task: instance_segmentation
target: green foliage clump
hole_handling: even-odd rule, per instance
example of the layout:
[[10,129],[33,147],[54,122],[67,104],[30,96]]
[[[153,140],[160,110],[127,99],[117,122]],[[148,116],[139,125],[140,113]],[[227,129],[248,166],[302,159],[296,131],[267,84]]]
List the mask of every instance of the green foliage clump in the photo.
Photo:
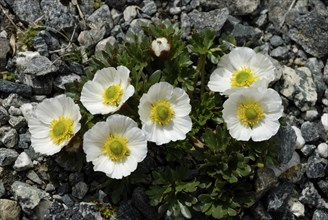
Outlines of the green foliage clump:
[[[103,187],[108,189],[113,202],[116,203],[125,198],[133,186],[142,184],[150,187],[146,193],[149,197],[151,205],[158,206],[159,212],[171,215],[191,218],[194,213],[201,213],[219,219],[240,215],[243,209],[252,206],[255,201],[255,190],[253,184],[254,173],[266,164],[274,163],[276,153],[272,148],[273,144],[269,141],[261,142],[239,142],[231,138],[222,119],[222,103],[227,98],[206,90],[205,82],[223,55],[227,53],[236,43],[233,37],[225,35],[218,38],[216,32],[208,30],[193,34],[190,40],[186,41],[182,39],[182,30],[166,21],[164,22],[143,27],[143,32],[137,34],[127,33],[125,42],[106,46],[105,50],[97,52],[90,60],[87,75],[83,77],[80,83],[76,82],[67,86],[68,94],[80,105],[82,117],[81,123],[90,124],[89,128],[97,121],[104,120],[104,116],[91,116],[79,102],[79,96],[82,86],[87,80],[91,80],[96,71],[106,67],[123,65],[130,69],[131,84],[135,87],[135,93],[119,111],[120,114],[125,114],[139,122],[138,112],[128,106],[137,106],[140,98],[143,93],[147,92],[151,85],[161,81],[166,81],[175,86],[184,88],[190,97],[192,108],[191,115],[193,126],[185,140],[167,144],[164,149],[165,153],[165,160],[163,166],[158,167],[150,174],[136,171],[131,175],[118,183],[117,180],[109,180]],[[151,48],[151,42],[160,37],[166,37],[172,46],[166,57],[156,57]]]
[[39,32],[40,31],[44,29],[44,26],[34,25],[29,27],[25,30],[18,30],[17,33],[17,45],[18,49],[23,51],[25,50],[29,50],[33,48],[33,39]]
[[6,71],[2,72],[0,72],[0,79],[6,80],[9,81],[14,81],[16,77],[16,75],[10,72]]

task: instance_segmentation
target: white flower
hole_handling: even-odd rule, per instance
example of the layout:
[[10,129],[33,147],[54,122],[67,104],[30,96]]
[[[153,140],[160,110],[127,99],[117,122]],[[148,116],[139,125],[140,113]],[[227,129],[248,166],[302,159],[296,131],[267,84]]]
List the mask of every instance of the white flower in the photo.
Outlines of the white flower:
[[254,141],[261,141],[266,140],[276,134],[280,126],[278,119],[282,116],[283,110],[282,101],[278,93],[274,89],[258,88],[241,88],[230,95],[223,105],[223,118],[227,125],[230,135],[237,140],[248,141],[250,138]]
[[220,92],[227,95],[231,94],[236,88],[245,87],[262,87],[267,88],[269,83],[274,80],[274,67],[272,63],[269,58],[264,55],[257,53],[253,50],[249,48],[243,47],[237,47],[228,54],[223,56],[218,64],[218,68],[214,70],[210,77],[208,84],[209,89],[216,92]]
[[158,38],[152,41],[151,46],[152,50],[157,57],[164,56],[170,51],[171,47],[171,46],[167,38],[163,37],[162,38]]
[[137,127],[137,123],[128,117],[116,114],[107,118],[106,122],[98,122],[88,131],[84,135],[83,149],[86,154],[86,158],[88,162],[92,161],[95,171],[100,171],[105,173],[109,178],[120,179],[129,175],[136,169],[139,162],[143,161],[147,153],[147,138],[143,131]]
[[91,81],[89,81],[83,86],[81,94],[81,101],[88,111],[89,111],[93,114],[106,114],[114,112],[120,109],[120,108],[127,100],[130,97],[134,94],[134,87],[130,84],[129,79],[129,75],[130,71],[126,67],[122,66],[118,66],[117,69],[110,67],[102,69],[96,72],[94,79]]
[[191,110],[190,99],[184,90],[179,88],[173,88],[173,86],[165,82],[161,82],[153,85],[145,95],[141,96],[138,113],[143,124],[142,129],[149,134],[149,141],[154,142],[158,145],[161,145],[173,141],[182,140],[186,138],[186,134],[191,130],[192,126],[191,118],[188,116]]
[[32,146],[36,152],[41,153],[47,155],[52,155],[60,151],[71,139],[79,130],[81,126],[79,122],[81,116],[78,105],[74,103],[72,99],[63,95],[61,95],[50,99],[46,99],[36,107],[36,109],[32,117],[28,121],[29,130],[31,134],[31,138]]

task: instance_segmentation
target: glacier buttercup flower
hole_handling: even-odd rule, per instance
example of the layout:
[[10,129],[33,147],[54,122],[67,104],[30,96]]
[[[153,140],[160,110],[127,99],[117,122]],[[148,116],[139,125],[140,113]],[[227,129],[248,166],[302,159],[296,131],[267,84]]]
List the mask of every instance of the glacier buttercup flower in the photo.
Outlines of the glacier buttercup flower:
[[59,152],[64,146],[68,144],[71,139],[79,130],[81,126],[79,122],[81,116],[78,105],[74,103],[72,99],[63,95],[61,95],[50,99],[46,99],[38,105],[32,117],[28,121],[29,130],[31,134],[31,144],[35,151],[42,154],[48,155],[52,155]]
[[219,92],[228,95],[232,93],[236,88],[247,87],[260,87],[267,88],[269,83],[274,80],[274,67],[272,63],[269,58],[262,54],[257,53],[253,50],[249,48],[243,47],[237,47],[228,54],[223,56],[218,64],[218,68],[214,70],[210,77],[208,84],[209,89],[215,92]]
[[128,117],[116,114],[107,118],[106,122],[98,122],[89,130],[84,134],[83,149],[86,154],[86,158],[88,162],[92,162],[94,166],[94,170],[97,171],[104,172],[109,178],[120,179],[129,175],[136,169],[139,162],[143,161],[147,153],[147,137],[143,131],[137,126],[137,123]]
[[118,66],[117,69],[110,67],[102,69],[96,72],[93,80],[88,82],[83,86],[81,94],[81,103],[85,106],[87,110],[93,114],[105,114],[112,113],[120,109],[120,108],[134,93],[134,87],[130,84],[129,79],[129,75],[130,71],[126,67],[122,66]]
[[151,48],[154,53],[157,57],[164,56],[168,54],[171,48],[171,45],[167,38],[163,37],[162,38],[158,38],[152,41],[151,46]]
[[157,145],[161,145],[173,141],[182,140],[186,138],[186,134],[191,130],[192,124],[189,114],[191,110],[190,99],[184,90],[179,88],[173,88],[173,86],[166,82],[161,82],[153,85],[146,94],[141,97],[138,112],[140,116],[140,120],[142,121],[142,129],[149,134],[148,140],[152,142],[156,142]]
[[241,88],[230,95],[223,105],[223,118],[227,125],[230,135],[237,140],[248,141],[250,138],[254,141],[261,141],[266,140],[276,134],[280,126],[278,119],[282,116],[283,110],[282,101],[278,93],[274,89],[258,88]]

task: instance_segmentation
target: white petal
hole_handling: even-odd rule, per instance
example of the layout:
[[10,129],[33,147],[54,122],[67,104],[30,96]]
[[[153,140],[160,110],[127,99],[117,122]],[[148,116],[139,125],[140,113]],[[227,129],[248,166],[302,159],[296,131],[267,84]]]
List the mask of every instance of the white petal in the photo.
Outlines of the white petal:
[[167,99],[167,100],[172,96],[173,90],[173,86],[170,84],[166,82],[160,82],[151,86],[148,92],[150,102],[157,101],[163,99]]
[[232,75],[233,74],[226,69],[222,68],[217,68],[211,75],[208,84],[208,86],[211,91],[218,92],[223,92],[231,88],[231,83],[230,79]]
[[143,123],[142,130],[149,134],[148,137],[148,141],[155,142],[156,142],[157,145],[160,145],[165,144],[171,141],[164,133],[163,128],[160,126],[158,126],[150,121],[144,124]]
[[137,123],[129,117],[117,114],[116,114],[108,117],[106,121],[107,126],[110,128],[110,133],[116,133],[114,134],[124,135],[126,131],[135,127],[137,127]]
[[249,48],[245,47],[238,47],[234,49],[229,53],[229,59],[233,67],[237,70],[241,68],[246,66],[247,68],[249,65],[249,63],[252,57],[256,54],[255,51]]
[[100,156],[92,161],[92,162],[94,166],[94,170],[97,171],[103,172],[107,175],[111,175],[115,167],[115,166],[114,162],[110,160],[107,156],[103,155]]
[[244,126],[237,121],[234,122],[236,123],[231,123],[227,124],[228,129],[231,136],[237,140],[246,141],[248,141],[250,139],[252,130],[250,129],[252,128]]
[[266,78],[268,82],[268,83],[274,80],[275,75],[274,74],[274,66],[268,57],[262,54],[258,53],[251,58],[250,63],[251,64],[249,64],[254,71],[254,74],[260,77],[261,78]]
[[257,126],[252,129],[252,134],[251,132],[252,140],[255,141],[262,141],[267,140],[277,133],[279,129],[280,125],[278,121],[272,121],[264,119],[264,121]]
[[190,99],[186,92],[183,89],[179,88],[174,88],[172,95],[172,96],[169,100],[170,104],[171,104],[176,116],[178,117],[182,117],[188,115],[191,111]]
[[56,119],[63,114],[63,110],[62,105],[55,99],[57,98],[52,98],[50,99],[46,99],[37,106],[35,114],[39,120],[46,124],[50,125],[50,122],[55,119]]
[[64,145],[59,145],[53,144],[53,143],[50,138],[34,138],[32,135],[31,140],[31,145],[33,148],[35,152],[40,153],[46,155],[53,155],[57,153],[62,149]]
[[30,118],[28,122],[29,130],[32,136],[34,136],[36,138],[44,138],[48,137],[49,133],[49,126],[43,123],[37,118],[35,118],[34,116]]

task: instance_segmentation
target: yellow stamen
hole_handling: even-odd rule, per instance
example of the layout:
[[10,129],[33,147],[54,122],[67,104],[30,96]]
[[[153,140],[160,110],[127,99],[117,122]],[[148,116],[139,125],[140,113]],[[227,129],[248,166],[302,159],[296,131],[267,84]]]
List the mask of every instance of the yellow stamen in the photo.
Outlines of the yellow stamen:
[[166,126],[168,124],[172,121],[174,115],[174,111],[171,107],[170,103],[166,100],[165,99],[152,103],[152,106],[150,114],[150,119],[155,123],[162,126]]
[[105,90],[104,91],[102,95],[103,97],[103,104],[110,105],[118,106],[120,104],[123,93],[123,90],[120,84],[114,84],[110,86]]
[[247,67],[241,67],[240,69],[235,71],[232,76],[230,80],[231,82],[231,87],[234,88],[241,87],[245,86],[248,87],[258,80],[259,77],[254,75],[254,71],[251,68]]
[[256,102],[244,102],[239,105],[237,111],[237,115],[239,119],[243,125],[251,127],[255,126],[261,122],[264,117],[264,110],[260,104]]
[[115,134],[113,135],[109,135],[109,136],[103,145],[102,150],[101,148],[102,153],[108,156],[112,161],[117,162],[123,161],[124,159],[130,155],[130,152],[127,146],[128,139],[124,137]]
[[58,145],[69,139],[74,135],[74,131],[73,126],[74,122],[71,118],[63,116],[61,116],[57,118],[59,119],[55,119],[51,121],[49,128],[50,128],[49,135],[49,136],[53,143],[57,144]]

